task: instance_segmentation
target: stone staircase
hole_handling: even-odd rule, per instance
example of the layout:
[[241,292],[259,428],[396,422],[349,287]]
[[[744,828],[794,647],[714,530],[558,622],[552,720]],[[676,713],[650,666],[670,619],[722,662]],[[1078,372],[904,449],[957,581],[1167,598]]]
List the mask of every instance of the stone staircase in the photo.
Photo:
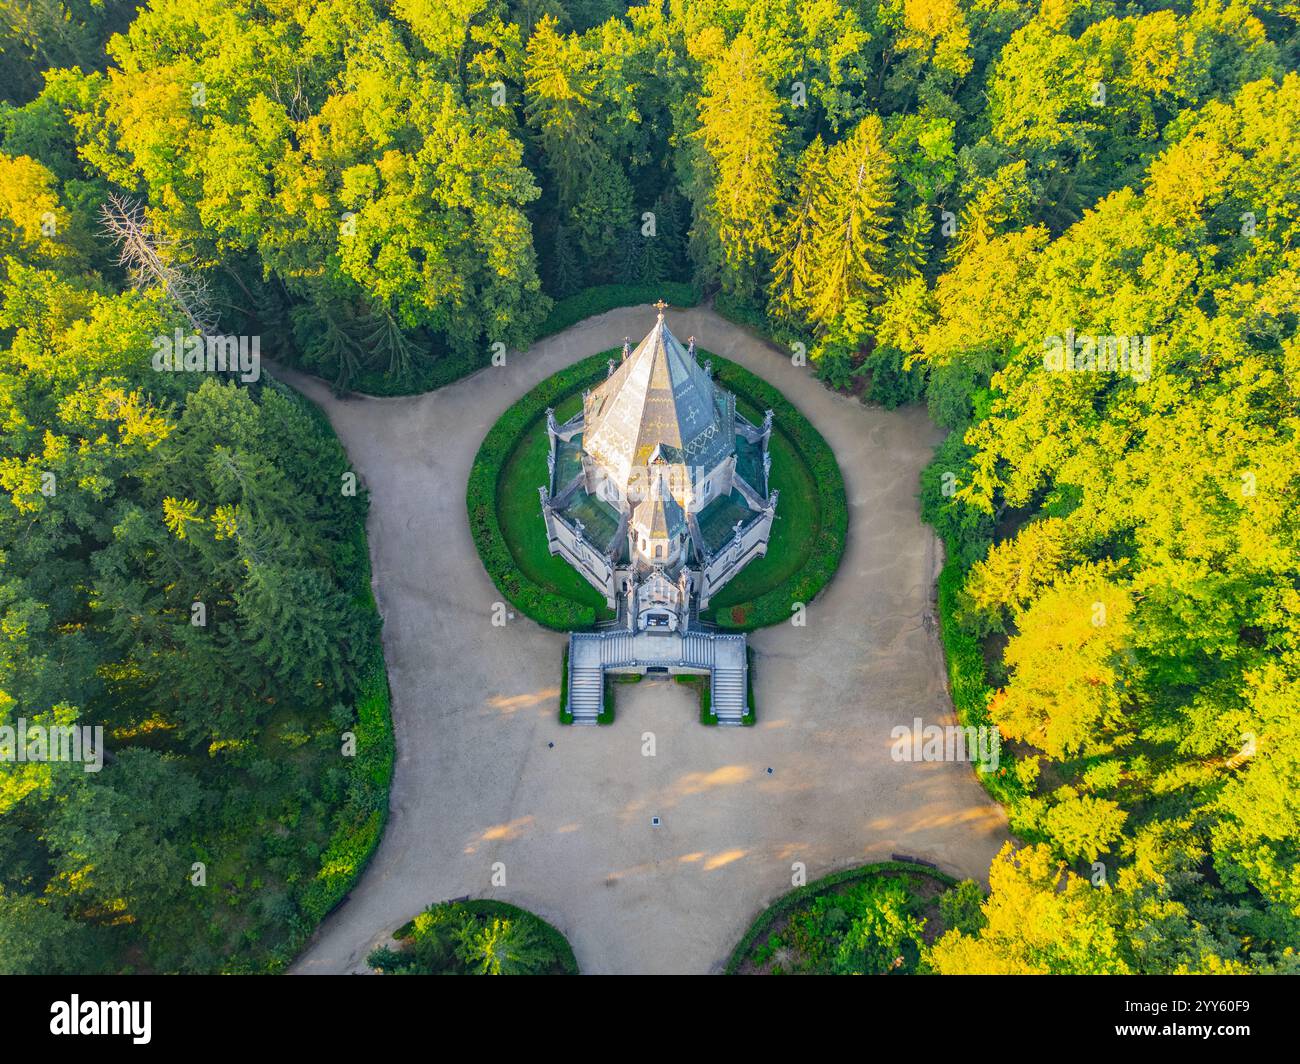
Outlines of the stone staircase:
[[602,665],[606,666],[627,664],[633,660],[634,652],[634,635],[630,632],[623,630],[607,634],[602,638],[601,653]]
[[713,641],[708,635],[688,630],[683,641],[683,662],[695,667],[712,669],[714,662],[714,650]]
[[715,668],[712,673],[711,690],[711,710],[720,725],[741,725],[747,708],[747,686],[745,669],[725,668]]
[[603,708],[604,692],[604,673],[601,667],[575,666],[571,657],[570,662],[568,682],[568,705],[575,725],[595,725]]
[[595,633],[571,633],[570,643],[567,702],[574,724],[594,725],[604,708],[605,669],[647,666],[681,667],[709,671],[711,678],[711,710],[720,725],[741,725],[748,708],[747,684],[746,638],[742,635],[690,630],[669,636],[637,634],[618,628],[605,628]]

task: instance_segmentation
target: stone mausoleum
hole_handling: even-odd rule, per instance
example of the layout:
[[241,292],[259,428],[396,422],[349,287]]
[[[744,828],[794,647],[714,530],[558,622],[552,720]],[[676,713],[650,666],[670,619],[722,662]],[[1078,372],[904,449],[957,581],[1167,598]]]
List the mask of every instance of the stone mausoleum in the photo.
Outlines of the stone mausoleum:
[[721,633],[700,621],[699,610],[750,561],[766,554],[779,494],[769,486],[772,413],[758,427],[737,413],[735,396],[714,382],[711,364],[698,361],[693,336],[684,347],[667,328],[662,301],[654,328],[634,349],[625,341],[621,360],[610,359],[607,379],[584,394],[582,410],[562,425],[547,411],[549,484],[539,490],[550,550],[572,564],[604,597],[617,618],[592,632],[570,636],[569,707],[576,723],[593,723],[602,705],[605,672],[710,673],[712,708],[720,723],[740,723],[748,704],[745,636]]

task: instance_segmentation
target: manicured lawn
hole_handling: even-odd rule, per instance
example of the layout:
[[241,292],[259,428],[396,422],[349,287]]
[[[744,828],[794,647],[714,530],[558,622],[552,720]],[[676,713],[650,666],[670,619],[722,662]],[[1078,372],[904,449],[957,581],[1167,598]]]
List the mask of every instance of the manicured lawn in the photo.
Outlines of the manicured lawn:
[[[549,553],[538,491],[547,481],[547,457],[548,445],[545,422],[543,418],[526,431],[504,467],[497,491],[497,514],[502,534],[520,570],[529,580],[550,592],[596,608],[598,619],[613,617],[613,613],[606,608],[604,597],[594,588],[563,558]],[[581,409],[581,393],[569,396],[555,408],[557,418],[561,423]]]
[[[772,486],[781,492],[766,556],[751,562],[713,598],[706,616],[756,598],[789,579],[805,565],[816,541],[820,520],[820,504],[817,487],[810,470],[776,421],[770,444]],[[738,398],[737,409],[752,423],[761,425],[763,415]]]

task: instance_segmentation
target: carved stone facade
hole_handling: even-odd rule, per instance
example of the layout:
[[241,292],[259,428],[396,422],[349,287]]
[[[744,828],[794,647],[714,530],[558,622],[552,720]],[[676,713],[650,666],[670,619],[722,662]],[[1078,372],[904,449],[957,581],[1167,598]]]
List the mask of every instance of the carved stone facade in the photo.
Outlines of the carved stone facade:
[[714,382],[711,367],[697,361],[693,336],[684,348],[665,325],[662,302],[655,326],[634,350],[625,342],[621,361],[611,361],[607,379],[584,395],[582,410],[562,425],[547,411],[549,484],[540,491],[550,550],[564,557],[598,590],[629,632],[684,632],[715,593],[750,561],[766,553],[779,494],[769,489],[771,411],[759,427],[737,413],[735,397]]

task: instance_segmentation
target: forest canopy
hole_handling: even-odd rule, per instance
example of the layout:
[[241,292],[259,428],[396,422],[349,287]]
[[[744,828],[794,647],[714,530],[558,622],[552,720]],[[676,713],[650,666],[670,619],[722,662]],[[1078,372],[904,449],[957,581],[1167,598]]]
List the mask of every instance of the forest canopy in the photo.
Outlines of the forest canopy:
[[[997,724],[1009,746],[1004,777],[989,782],[1024,847],[995,861],[984,915],[933,946],[937,971],[1295,971],[1300,930],[1300,531],[1296,514],[1300,380],[1300,83],[1296,6],[1267,0],[861,0],[684,0],[629,6],[606,0],[274,0],[16,3],[0,30],[0,713],[105,726],[113,759],[98,776],[7,763],[0,778],[0,963],[13,970],[267,966],[310,918],[301,887],[334,828],[363,810],[334,751],[356,708],[376,637],[375,613],[355,575],[364,561],[364,497],[339,493],[347,462],[324,425],[276,384],[150,372],[151,340],[209,321],[345,389],[367,380],[411,390],[436,367],[481,367],[496,344],[525,349],[556,302],[596,285],[691,281],[725,314],[763,330],[832,387],[887,406],[920,401],[947,434],[919,487],[923,512],[947,545],[942,624],[964,720]],[[165,269],[132,277],[100,218],[115,203],[119,224],[140,224]],[[221,852],[222,902],[199,904],[175,868]],[[190,624],[192,603],[206,604],[207,627]]]

